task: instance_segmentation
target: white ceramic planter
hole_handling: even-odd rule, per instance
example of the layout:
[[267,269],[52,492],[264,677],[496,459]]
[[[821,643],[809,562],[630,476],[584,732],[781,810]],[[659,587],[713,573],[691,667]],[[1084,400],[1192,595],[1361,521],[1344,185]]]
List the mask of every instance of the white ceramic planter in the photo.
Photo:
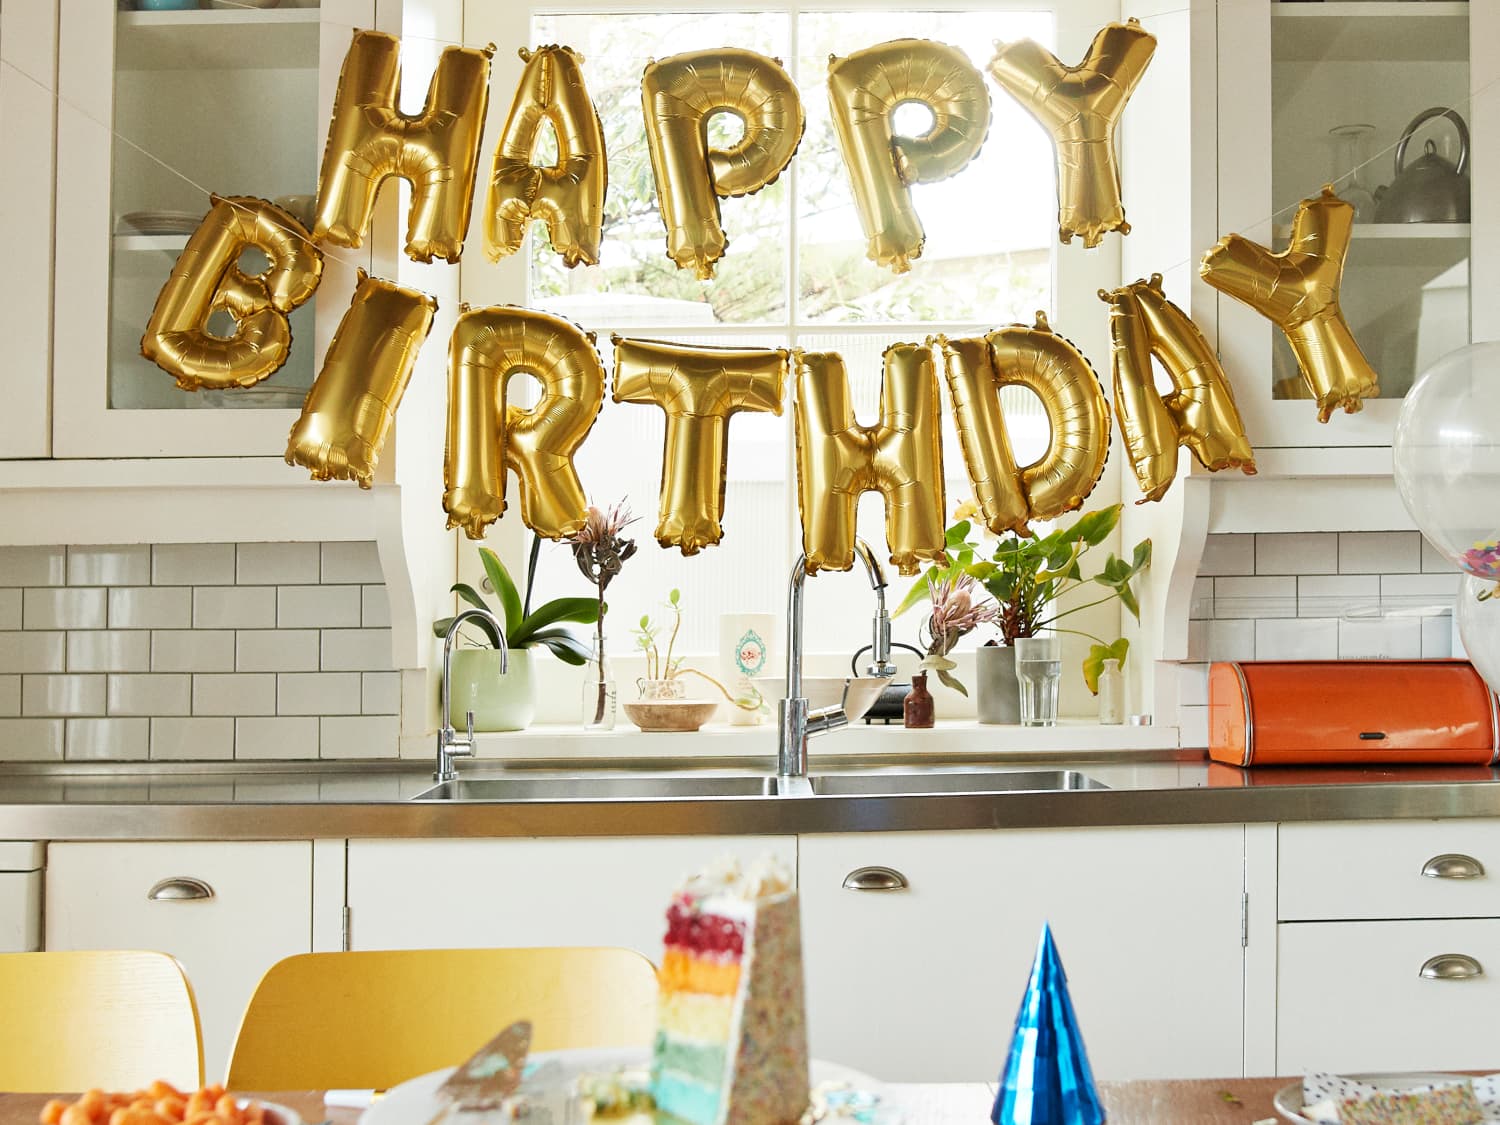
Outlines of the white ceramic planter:
[[533,722],[536,708],[533,681],[533,658],[530,649],[511,649],[508,654],[508,672],[500,674],[500,652],[490,648],[469,648],[456,650],[451,657],[449,721],[456,730],[465,729],[466,711],[474,712],[474,730],[487,732],[524,730]]

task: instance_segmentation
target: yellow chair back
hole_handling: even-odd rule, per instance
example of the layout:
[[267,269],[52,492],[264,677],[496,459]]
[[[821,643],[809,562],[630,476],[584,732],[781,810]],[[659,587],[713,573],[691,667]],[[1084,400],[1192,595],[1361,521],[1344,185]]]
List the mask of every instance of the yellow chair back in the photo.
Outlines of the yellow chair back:
[[191,985],[177,961],[163,953],[132,951],[57,951],[0,955],[0,1090],[28,1093],[74,1091],[97,1087],[109,1090],[138,1090],[161,1078],[188,1090],[202,1085],[202,1052],[198,1014]]
[[511,1022],[524,1018],[533,1021],[533,1050],[648,1045],[654,1033],[656,978],[652,963],[632,950],[613,948],[520,948],[317,953],[292,956],[270,967],[250,1000],[232,1054],[226,1084],[234,1089],[386,1089],[415,1076],[461,1062]]

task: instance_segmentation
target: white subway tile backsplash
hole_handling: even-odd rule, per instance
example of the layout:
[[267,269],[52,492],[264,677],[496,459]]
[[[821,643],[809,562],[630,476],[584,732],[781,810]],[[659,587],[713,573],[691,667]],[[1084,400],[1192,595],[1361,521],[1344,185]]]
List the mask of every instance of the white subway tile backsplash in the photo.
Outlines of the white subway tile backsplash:
[[1338,655],[1340,659],[1419,659],[1422,655],[1422,619],[1415,616],[1384,616],[1370,619],[1341,619],[1338,624]]
[[152,549],[152,585],[193,585],[226,584],[232,582],[235,569],[235,544],[229,543],[212,544],[157,544]]
[[151,583],[151,554],[149,545],[124,545],[120,546],[71,546],[67,548],[67,584],[71,586],[115,586],[146,585]]
[[109,715],[180,716],[191,714],[192,677],[186,674],[174,673],[147,673],[143,674],[111,674],[108,678],[107,699]]
[[28,716],[101,716],[105,714],[106,690],[106,678],[103,674],[78,675],[39,674],[23,676],[22,695],[22,714]]
[[321,580],[323,584],[366,583],[382,583],[384,580],[375,543],[368,542],[326,542],[322,543]]
[[400,673],[393,672],[366,672],[361,675],[361,710],[366,715],[397,715],[400,711]]
[[1208,672],[1210,667],[1206,664],[1183,664],[1179,666],[1178,699],[1180,705],[1206,705],[1208,693]]
[[1260,575],[1301,575],[1334,574],[1338,573],[1338,537],[1336,533],[1269,533],[1256,535],[1255,552],[1255,574]]
[[1255,536],[1247,534],[1213,534],[1208,536],[1198,572],[1200,576],[1241,575],[1255,574]]
[[1190,622],[1189,629],[1188,660],[1193,662],[1251,660],[1256,659],[1254,619],[1246,618]]
[[1380,601],[1380,580],[1378,575],[1313,575],[1298,577],[1298,604],[1297,615],[1301,617],[1336,617],[1363,612],[1378,612]]
[[196,715],[221,716],[276,715],[276,675],[269,673],[230,673],[226,674],[199,674],[192,676],[192,713]]
[[273,587],[228,586],[218,587],[199,586],[193,589],[193,628],[233,628],[237,629],[272,628],[276,625],[275,591]]
[[1191,620],[1211,619],[1214,615],[1215,602],[1214,595],[1214,579],[1201,577],[1196,579],[1192,590],[1189,616]]
[[378,671],[392,667],[390,629],[324,629],[321,633],[321,667],[323,671]]
[[0,673],[47,672],[63,672],[65,668],[65,656],[66,632],[33,631],[29,632],[9,631],[0,633]]
[[186,629],[182,630],[152,630],[151,635],[152,672],[229,672],[235,670],[235,633],[231,630]]
[[1333,619],[1289,618],[1263,618],[1255,621],[1255,651],[1257,660],[1318,660],[1335,659],[1338,655],[1338,621]]
[[1454,655],[1452,642],[1453,628],[1453,616],[1448,614],[1421,617],[1421,657],[1427,659],[1448,658]]
[[394,757],[398,756],[399,742],[398,719],[394,716],[324,717],[320,718],[320,758],[349,758]]
[[235,720],[235,758],[240,759],[314,759],[318,757],[319,742],[318,717],[244,717]]
[[1416,532],[1340,532],[1339,537],[1339,572],[1347,574],[1372,574],[1415,573],[1420,571],[1420,534]]
[[283,629],[239,630],[236,641],[236,670],[246,672],[315,671],[319,669],[319,631],[314,629],[297,630]]
[[320,544],[304,542],[280,542],[276,543],[242,543],[238,545],[237,563],[235,581],[242,585],[271,585],[316,583],[320,581]]
[[1448,572],[1454,570],[1454,564],[1448,561],[1424,536],[1421,540],[1421,568],[1423,572]]
[[145,672],[150,668],[151,633],[140,630],[76,630],[66,633],[66,649],[67,669],[71,672]]
[[[101,588],[28,588],[24,591],[22,627],[26,629],[103,629],[106,625],[106,591]],[[110,591],[111,595],[120,591]]]
[[235,757],[235,719],[228,717],[153,717],[150,721],[150,757],[154,760],[225,760]]
[[0,718],[0,761],[34,761],[59,760],[63,759],[64,720],[36,718]]
[[17,630],[22,628],[23,618],[23,591],[18,588],[2,588],[0,592],[0,628],[8,630]]
[[65,756],[69,761],[88,760],[143,760],[149,758],[149,736],[150,718],[71,718],[66,721]]
[[361,623],[364,627],[385,628],[390,626],[389,593],[384,585],[364,585],[362,589],[362,608]]
[[160,587],[131,587],[113,588],[108,591],[109,623],[110,628],[124,628],[169,629],[190,627],[192,623],[192,590],[187,587]]
[[1182,746],[1204,748],[1208,747],[1208,716],[1209,708],[1205,705],[1186,705],[1179,708],[1179,738]]
[[1290,576],[1258,577],[1224,577],[1215,579],[1214,617],[1219,618],[1293,617],[1297,611],[1297,579]]
[[1446,573],[1414,574],[1384,574],[1380,580],[1382,605],[1389,608],[1433,607],[1438,610],[1452,606],[1458,595],[1462,575],[1455,570],[1450,570]]
[[0,717],[18,717],[21,713],[21,676],[17,674],[0,674]]
[[358,672],[319,672],[315,673],[281,673],[277,675],[277,700],[276,713],[282,715],[359,715],[361,711],[361,681]]
[[282,586],[277,589],[276,625],[281,628],[358,627],[361,617],[361,588],[355,585],[343,586],[311,586]]
[[65,549],[60,546],[2,546],[0,550],[0,587],[45,586],[59,586],[64,584],[66,574]]

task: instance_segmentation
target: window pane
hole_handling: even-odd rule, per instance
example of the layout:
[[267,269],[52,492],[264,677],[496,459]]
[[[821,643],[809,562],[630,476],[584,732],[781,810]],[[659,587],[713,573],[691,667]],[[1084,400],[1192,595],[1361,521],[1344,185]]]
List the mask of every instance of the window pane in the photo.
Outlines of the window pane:
[[993,115],[989,135],[978,157],[955,178],[911,188],[926,235],[925,251],[905,276],[871,264],[834,132],[826,95],[827,58],[919,32],[920,36],[962,47],[981,70],[993,55],[993,41],[1030,37],[1050,48],[1055,40],[1051,13],[816,12],[799,17],[797,79],[808,114],[808,132],[796,158],[799,255],[798,316],[805,323],[978,321],[994,324],[1028,319],[1036,309],[1051,309],[1051,248],[1056,239],[1055,176],[1050,138],[1028,113],[989,82]]
[[[786,15],[766,13],[572,13],[536,15],[532,23],[533,43],[566,43],[584,56],[584,77],[603,124],[609,169],[600,267],[567,269],[553,251],[540,224],[532,224],[530,271],[531,305],[606,323],[683,325],[785,321],[788,304],[789,189],[785,177],[753,196],[721,200],[722,224],[731,244],[712,282],[699,282],[690,270],[680,270],[666,257],[666,241],[644,129],[640,90],[641,73],[648,60],[662,55],[667,44],[672,54],[732,44],[784,59],[789,51],[789,21]],[[722,123],[718,114],[709,125],[712,136]]]

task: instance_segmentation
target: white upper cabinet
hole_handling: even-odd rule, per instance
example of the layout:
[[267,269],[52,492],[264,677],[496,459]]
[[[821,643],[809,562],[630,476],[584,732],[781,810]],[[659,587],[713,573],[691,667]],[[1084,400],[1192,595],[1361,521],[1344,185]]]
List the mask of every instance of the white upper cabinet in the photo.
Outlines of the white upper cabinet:
[[[1219,227],[1284,250],[1299,200],[1316,196],[1326,182],[1358,208],[1341,288],[1341,306],[1358,344],[1380,377],[1380,394],[1355,415],[1337,413],[1322,425],[1281,331],[1247,306],[1225,296],[1218,299],[1219,344],[1256,448],[1388,446],[1401,400],[1419,374],[1440,356],[1469,342],[1500,336],[1500,312],[1483,297],[1489,262],[1498,257],[1495,152],[1500,146],[1500,92],[1492,47],[1500,36],[1500,5],[1436,0],[1343,0],[1315,3],[1280,0],[1241,0],[1217,5]],[[1444,206],[1444,174],[1425,175],[1439,160],[1463,169],[1473,206],[1469,222]],[[1452,115],[1432,117],[1413,129],[1403,155],[1407,174],[1397,186],[1396,147],[1411,125],[1429,108],[1450,108]]]

